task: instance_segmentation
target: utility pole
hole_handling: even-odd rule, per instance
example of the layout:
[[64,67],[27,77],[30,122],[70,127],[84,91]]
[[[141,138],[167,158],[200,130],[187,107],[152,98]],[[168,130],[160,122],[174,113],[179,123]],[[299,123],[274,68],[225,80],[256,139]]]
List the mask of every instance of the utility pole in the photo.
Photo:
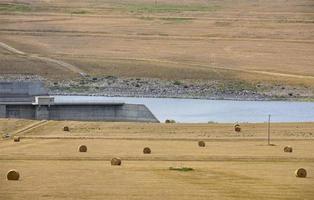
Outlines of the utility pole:
[[268,118],[268,145],[270,145],[270,124],[271,116],[269,113]]

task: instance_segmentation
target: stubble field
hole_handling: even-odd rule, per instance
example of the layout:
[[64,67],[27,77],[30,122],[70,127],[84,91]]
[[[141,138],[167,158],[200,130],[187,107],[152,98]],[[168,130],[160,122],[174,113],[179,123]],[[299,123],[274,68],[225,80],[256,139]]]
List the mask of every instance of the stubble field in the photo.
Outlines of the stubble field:
[[[0,120],[1,131],[21,136],[21,142],[14,142],[10,139],[0,140],[0,199],[7,199],[87,199],[198,199],[310,199],[314,194],[312,189],[314,164],[313,149],[314,123],[298,123],[272,124],[272,145],[268,147],[266,138],[267,128],[266,124],[242,124],[242,133],[235,133],[232,124],[166,124],[91,122],[62,122],[50,121],[39,123],[35,121],[17,120]],[[8,169],[17,169],[21,174],[21,179],[17,181],[7,181],[5,176]],[[308,173],[308,178],[295,178],[294,170],[301,167],[305,168]],[[114,157],[122,158],[122,166],[110,166],[110,159]],[[180,168],[186,167],[194,169],[191,171],[169,170],[169,167]],[[293,147],[293,153],[283,153],[283,148],[288,145]],[[83,144],[89,148],[85,153],[78,152],[78,147]],[[143,147],[151,147],[152,154],[143,154]],[[206,142],[206,147],[199,147],[197,142],[201,140]],[[70,126],[70,132],[63,132],[64,126]],[[6,124],[6,130],[2,129]]]

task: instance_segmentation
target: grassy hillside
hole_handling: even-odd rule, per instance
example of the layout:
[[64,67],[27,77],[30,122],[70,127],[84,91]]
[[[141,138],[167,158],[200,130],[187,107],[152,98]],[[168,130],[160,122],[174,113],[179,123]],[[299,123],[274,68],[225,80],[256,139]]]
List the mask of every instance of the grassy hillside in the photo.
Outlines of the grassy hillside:
[[[235,80],[245,81],[249,84],[263,82],[300,86],[306,85],[312,87],[314,80],[314,34],[314,5],[312,1],[287,1],[283,0],[269,1],[240,1],[188,0],[184,1],[170,0],[129,0],[119,1],[103,0],[71,1],[67,0],[45,1],[41,0],[25,1],[14,1],[8,0],[0,3],[0,41],[26,54],[21,55],[0,46],[0,74],[37,74],[52,79],[60,79],[65,80],[79,77],[79,73],[84,73],[95,76],[141,77],[174,80],[212,80],[216,81]],[[75,66],[70,68],[49,60],[50,58]],[[39,59],[35,56],[45,57],[49,59]]]

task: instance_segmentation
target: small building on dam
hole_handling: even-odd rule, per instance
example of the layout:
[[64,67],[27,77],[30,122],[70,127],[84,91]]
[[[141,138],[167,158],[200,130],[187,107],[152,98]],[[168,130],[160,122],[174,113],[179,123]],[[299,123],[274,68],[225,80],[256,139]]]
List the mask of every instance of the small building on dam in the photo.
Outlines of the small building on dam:
[[8,82],[0,82],[0,118],[18,118],[25,119],[48,120],[64,120],[87,121],[109,121],[132,122],[160,122],[145,105],[137,104],[127,104],[123,102],[111,101],[113,102],[81,102],[77,103],[55,102],[54,97],[48,95],[47,91],[42,82]]

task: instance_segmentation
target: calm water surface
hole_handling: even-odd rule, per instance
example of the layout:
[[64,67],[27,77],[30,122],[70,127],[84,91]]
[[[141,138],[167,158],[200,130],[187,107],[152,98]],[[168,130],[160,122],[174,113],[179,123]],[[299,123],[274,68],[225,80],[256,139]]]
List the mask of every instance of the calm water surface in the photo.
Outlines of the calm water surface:
[[314,122],[314,102],[295,102],[273,101],[242,101],[220,100],[209,100],[187,99],[154,98],[140,98],[118,97],[79,96],[55,96],[55,101],[60,102],[100,102],[121,101],[126,103],[139,104],[143,104],[147,106],[162,123],[166,119],[173,119],[179,122],[187,122],[191,123],[204,122],[218,122],[222,123],[224,122],[228,123],[241,122],[265,122],[268,118],[268,114],[271,114],[271,118],[272,122]]

